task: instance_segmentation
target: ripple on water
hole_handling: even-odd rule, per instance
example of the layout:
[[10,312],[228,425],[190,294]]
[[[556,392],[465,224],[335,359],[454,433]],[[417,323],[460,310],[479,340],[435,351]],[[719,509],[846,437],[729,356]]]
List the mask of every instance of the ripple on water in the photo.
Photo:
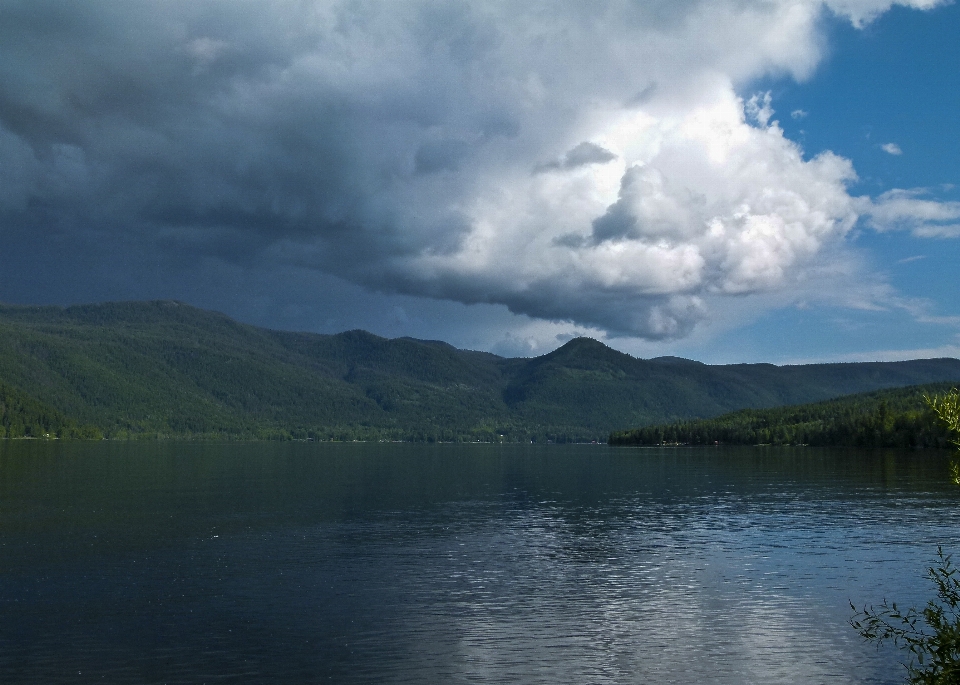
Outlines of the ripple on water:
[[453,446],[162,445],[51,446],[20,453],[6,445],[0,455],[0,682],[256,682],[895,683],[903,679],[894,654],[864,645],[847,625],[849,598],[860,604],[889,597],[920,604],[928,593],[919,579],[939,543],[958,548],[956,497],[943,483],[943,454],[798,450],[614,450],[596,447],[457,448]]

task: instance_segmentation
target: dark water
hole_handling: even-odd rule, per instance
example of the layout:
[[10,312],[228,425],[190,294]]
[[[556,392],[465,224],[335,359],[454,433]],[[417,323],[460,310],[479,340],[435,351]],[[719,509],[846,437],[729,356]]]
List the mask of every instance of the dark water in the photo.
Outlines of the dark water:
[[942,453],[827,451],[809,449],[614,449],[599,447],[342,445],[60,444],[0,442],[0,683],[282,683],[343,682],[396,683],[896,683],[904,678],[895,652],[865,646],[847,624],[849,598],[860,604],[885,597],[919,605],[931,594],[922,574],[940,544],[960,551],[960,493],[946,484],[948,456]]

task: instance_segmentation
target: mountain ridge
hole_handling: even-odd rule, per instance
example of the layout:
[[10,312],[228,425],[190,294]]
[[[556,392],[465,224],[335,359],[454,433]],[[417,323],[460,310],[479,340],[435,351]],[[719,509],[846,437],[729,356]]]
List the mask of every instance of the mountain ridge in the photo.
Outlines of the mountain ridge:
[[0,381],[83,426],[95,426],[107,436],[429,440],[605,441],[612,431],[679,420],[714,417],[734,410],[797,404],[886,388],[960,379],[960,361],[951,359],[787,366],[764,364],[709,365],[679,358],[638,359],[589,338],[574,338],[550,353],[535,358],[507,358],[480,351],[461,350],[442,341],[422,341],[407,337],[389,339],[361,330],[324,334],[272,330],[243,323],[174,300],[76,305],[68,307],[0,305]]

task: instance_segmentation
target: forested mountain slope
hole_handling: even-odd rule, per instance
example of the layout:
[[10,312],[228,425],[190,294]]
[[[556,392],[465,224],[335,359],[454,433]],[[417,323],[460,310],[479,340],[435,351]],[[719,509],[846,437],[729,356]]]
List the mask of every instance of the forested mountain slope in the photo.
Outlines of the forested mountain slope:
[[956,385],[952,383],[935,383],[925,385],[888,389],[846,396],[823,402],[765,409],[745,409],[714,418],[680,421],[671,424],[650,426],[612,433],[608,442],[614,445],[652,445],[675,444],[707,445],[722,444],[748,445],[769,444],[804,444],[820,446],[898,447],[949,447],[951,436],[926,404],[926,398],[948,393]]
[[699,417],[711,417],[745,407],[768,407],[821,400],[850,393],[931,382],[960,380],[960,360],[950,359],[868,364],[835,364],[779,367],[765,364],[714,366],[672,358],[638,360],[590,339],[575,339],[549,354],[533,359],[507,359],[486,353],[459,350],[442,342],[382,338],[363,331],[324,335],[266,330],[173,301],[113,303],[67,307],[0,306],[0,382],[81,425],[95,426],[111,437],[139,435],[445,440],[605,440],[612,430]]
[[503,408],[494,386],[499,383],[497,366],[478,355],[409,340],[390,341],[358,330],[330,337],[271,331],[234,322],[227,317],[171,302],[105,304],[66,308],[0,307],[0,379],[82,421],[102,426],[107,433],[220,434],[248,437],[314,431],[317,437],[349,439],[357,437],[411,437],[420,419],[450,431],[470,431],[478,418]]
[[94,426],[83,426],[55,409],[6,384],[0,383],[0,438],[51,438],[74,439],[102,439],[103,433]]

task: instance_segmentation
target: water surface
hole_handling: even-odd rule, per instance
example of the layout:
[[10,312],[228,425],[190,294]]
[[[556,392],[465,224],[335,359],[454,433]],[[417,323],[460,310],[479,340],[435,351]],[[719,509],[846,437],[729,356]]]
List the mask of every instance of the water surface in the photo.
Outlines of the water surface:
[[601,446],[45,443],[0,441],[0,683],[307,683],[316,682],[381,683],[895,683],[904,680],[897,653],[864,645],[848,625],[848,601],[922,603],[931,593],[921,575],[940,545],[960,551],[960,493],[947,485],[947,454],[925,452],[750,448],[698,449],[613,449]]

